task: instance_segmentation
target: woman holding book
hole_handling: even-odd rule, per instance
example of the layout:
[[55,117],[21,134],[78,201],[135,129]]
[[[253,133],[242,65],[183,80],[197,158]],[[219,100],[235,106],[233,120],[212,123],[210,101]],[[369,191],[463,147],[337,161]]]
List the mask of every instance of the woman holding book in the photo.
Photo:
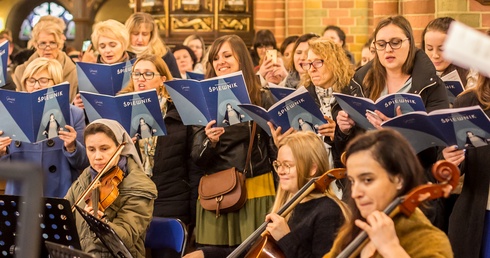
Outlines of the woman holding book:
[[[210,257],[215,257],[216,252],[220,253],[220,248],[232,247],[240,244],[247,237],[262,223],[261,219],[250,219],[254,218],[264,218],[272,206],[275,193],[271,162],[276,157],[276,151],[267,133],[251,122],[235,124],[227,127],[215,127],[216,121],[214,120],[196,131],[192,152],[192,158],[200,168],[209,174],[235,167],[240,171],[245,171],[248,199],[243,207],[237,211],[221,214],[217,219],[215,212],[204,210],[198,201],[197,208],[196,233],[196,242],[204,247],[190,256],[194,255]],[[253,64],[245,43],[237,35],[227,35],[216,39],[210,48],[208,66],[206,77],[210,78],[235,72],[242,71],[249,95],[252,103],[268,109],[273,102],[267,91],[261,91],[261,87],[253,69]],[[250,165],[246,166],[246,159],[251,137],[253,137],[253,143],[251,147],[251,158]],[[253,133],[254,126],[257,130]]]
[[[58,137],[35,143],[14,141],[9,137],[2,137],[0,133],[0,156],[1,162],[30,162],[39,165],[42,169],[44,181],[43,195],[49,197],[62,197],[65,195],[72,183],[78,176],[81,170],[88,166],[88,161],[83,144],[83,132],[85,125],[83,111],[75,106],[70,105],[70,120],[68,125],[58,131]],[[26,92],[31,92],[50,87],[63,82],[63,69],[61,65],[57,60],[39,57],[28,64],[21,79]],[[9,181],[6,187],[6,193],[18,195],[21,194],[21,185],[19,182]]]
[[[125,129],[117,121],[106,119],[98,119],[89,124],[84,133],[84,142],[87,147],[85,152],[91,164],[81,174],[71,187],[65,197],[72,205],[76,203],[90,185],[94,177],[101,173],[105,166],[118,168],[122,174],[122,180],[117,186],[119,193],[108,207],[103,211],[99,210],[96,215],[92,207],[84,203],[78,206],[88,212],[107,223],[116,233],[134,257],[145,257],[145,251],[144,242],[148,226],[152,217],[154,199],[156,198],[157,192],[154,184],[145,174],[135,147]],[[83,251],[102,257],[111,257],[109,251],[90,229],[88,225],[78,211],[75,215],[77,229],[80,239],[80,243]],[[114,162],[109,164],[118,147],[125,142],[122,152],[115,157]]]
[[[460,167],[461,172],[465,177],[463,187],[460,195],[455,203],[449,222],[449,230],[448,234],[456,257],[488,257],[490,254],[490,247],[489,243],[490,235],[490,208],[488,204],[489,194],[490,175],[488,174],[490,145],[480,147],[470,146],[463,150],[453,146],[446,147],[442,152],[445,160],[449,161]],[[467,107],[478,105],[485,111],[486,115],[490,117],[490,79],[480,74],[477,85],[473,88],[466,90],[457,97],[454,103],[454,108]],[[472,223],[463,223],[468,221]]]
[[158,27],[150,13],[138,12],[132,14],[125,23],[126,29],[130,36],[130,43],[128,47],[128,50],[136,54],[138,57],[144,54],[153,54],[161,57],[166,64],[174,78],[180,78],[180,73],[175,58],[169,49],[161,39]]
[[164,61],[159,56],[146,54],[139,57],[135,62],[132,69],[132,78],[127,87],[120,91],[119,94],[156,89],[159,99],[162,113],[167,131],[167,136],[154,136],[137,140],[136,145],[141,158],[144,171],[156,185],[158,192],[158,197],[155,202],[154,216],[163,217],[173,217],[178,218],[191,227],[195,224],[195,216],[197,197],[197,188],[201,174],[194,164],[190,161],[190,156],[192,145],[193,130],[191,126],[185,126],[175,106],[166,89],[164,82],[173,78]]
[[439,77],[442,77],[456,70],[458,75],[462,83],[462,86],[465,88],[467,84],[467,80],[469,77],[469,71],[463,68],[459,67],[444,59],[443,54],[443,45],[447,35],[450,24],[455,20],[450,17],[441,17],[433,20],[426,26],[422,34],[422,47],[436,68],[436,72]]
[[[82,57],[82,62],[109,64],[114,64],[128,61],[137,57],[133,52],[127,51],[129,44],[129,35],[123,24],[115,20],[110,19],[105,21],[99,22],[94,25],[91,37],[92,44]],[[79,93],[78,93],[74,102],[74,105],[84,109],[84,107],[82,100]],[[99,52],[97,58],[91,48],[93,48]]]
[[[411,26],[408,20],[402,16],[392,16],[380,21],[374,32],[374,46],[376,50],[376,55],[374,59],[356,71],[349,85],[349,95],[368,98],[375,101],[382,96],[394,93],[411,93],[420,95],[424,103],[427,113],[438,109],[449,108],[449,103],[444,83],[436,74],[434,66],[426,54],[421,50],[416,48]],[[337,124],[334,141],[337,148],[341,154],[348,141],[357,135],[364,133],[366,130],[357,125],[344,110],[338,112],[336,120]],[[429,169],[437,159],[438,152],[436,148],[430,148],[418,153],[422,165],[427,169],[427,180],[435,181],[430,174]],[[442,228],[446,227],[440,199],[434,202],[439,207],[433,210],[434,214],[428,215],[433,223]],[[391,119],[376,109],[374,114],[366,112],[366,118],[374,127],[379,129],[382,122]],[[399,106],[396,114],[402,114]]]
[[[399,214],[392,218],[383,212],[397,197],[405,195],[415,187],[425,183],[424,170],[409,143],[398,132],[387,129],[382,129],[367,132],[352,141],[347,148],[345,153],[348,182],[347,186],[350,191],[350,197],[347,202],[351,212],[338,234],[331,251],[323,257],[337,257],[342,250],[362,231],[367,232],[369,243],[361,250],[360,257],[452,257],[451,245],[446,235],[430,223],[418,207],[409,217]],[[448,193],[451,189],[449,185],[444,191]]]

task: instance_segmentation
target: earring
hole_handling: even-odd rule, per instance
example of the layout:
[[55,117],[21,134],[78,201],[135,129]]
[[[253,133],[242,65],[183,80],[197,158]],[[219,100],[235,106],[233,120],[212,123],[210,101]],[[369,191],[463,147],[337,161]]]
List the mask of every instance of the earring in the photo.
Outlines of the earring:
[[402,188],[402,185],[400,184],[401,185],[397,185],[396,189],[399,190],[403,189]]

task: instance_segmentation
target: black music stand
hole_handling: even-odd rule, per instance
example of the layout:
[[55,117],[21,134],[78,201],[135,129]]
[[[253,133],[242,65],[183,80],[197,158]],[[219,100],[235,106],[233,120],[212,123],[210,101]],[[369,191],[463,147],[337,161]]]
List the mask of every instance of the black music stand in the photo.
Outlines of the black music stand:
[[85,220],[91,229],[111,253],[114,257],[125,258],[133,258],[130,252],[116,233],[111,227],[99,219],[89,213],[78,206],[75,206],[77,210]]
[[95,258],[96,256],[92,254],[87,253],[80,250],[74,249],[67,246],[55,243],[49,241],[45,241],[46,248],[48,249],[51,258]]
[[[44,243],[44,241],[49,241],[68,246],[72,248],[80,249],[80,243],[73,215],[69,201],[65,199],[55,198],[44,198],[44,212],[37,216],[42,220],[37,225],[41,232],[33,241],[39,241],[39,243]],[[18,222],[17,221],[22,212],[19,212],[20,201],[20,196],[8,195],[0,195],[0,215],[2,223],[0,223],[0,244],[0,252],[0,256],[5,257],[11,257],[18,254],[19,248],[14,241],[16,234]],[[48,251],[44,244],[41,244],[41,251],[37,257],[48,257]]]

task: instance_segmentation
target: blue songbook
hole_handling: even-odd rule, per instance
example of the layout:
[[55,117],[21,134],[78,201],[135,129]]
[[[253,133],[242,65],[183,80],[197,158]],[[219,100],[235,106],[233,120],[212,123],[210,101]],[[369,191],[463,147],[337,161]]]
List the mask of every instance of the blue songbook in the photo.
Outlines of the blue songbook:
[[33,143],[45,140],[51,138],[58,137],[58,131],[65,130],[64,126],[70,123],[69,92],[69,83],[65,82],[58,85],[32,92],[33,93],[11,91],[0,89],[0,130],[4,132],[2,136],[8,136],[14,140]]
[[246,113],[252,117],[255,122],[270,134],[270,129],[266,123],[270,121],[277,127],[281,127],[283,133],[292,127],[300,131],[312,131],[316,133],[320,125],[327,123],[323,115],[308,91],[304,87],[300,87],[295,91],[277,102],[267,110],[259,106],[251,104],[243,104],[239,105]]
[[128,93],[115,96],[106,95],[88,92],[80,91],[81,98],[84,104],[86,113],[89,121],[93,121],[102,118],[110,119],[118,121],[126,130],[131,137],[144,138],[148,138],[154,136],[166,135],[167,134],[156,90],[151,90]]
[[252,118],[240,109],[239,104],[250,104],[250,100],[243,76],[242,71],[229,74],[224,76],[216,77],[200,81],[189,79],[176,79],[165,82],[166,87],[185,125],[200,125],[204,126],[214,119],[218,123],[214,125],[219,127],[228,126],[243,122],[250,121]]
[[115,96],[122,88],[126,87],[131,79],[131,73],[133,64],[135,60],[134,59],[114,64],[107,64],[76,62],[79,87],[79,90],[89,92]]

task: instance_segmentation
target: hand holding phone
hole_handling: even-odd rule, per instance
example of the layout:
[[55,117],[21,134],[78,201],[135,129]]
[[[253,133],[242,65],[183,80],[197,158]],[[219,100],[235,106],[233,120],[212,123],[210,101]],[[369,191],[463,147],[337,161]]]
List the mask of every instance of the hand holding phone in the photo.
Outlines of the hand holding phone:
[[85,40],[84,42],[83,40],[82,48],[82,52],[86,52],[91,44],[91,40]]

